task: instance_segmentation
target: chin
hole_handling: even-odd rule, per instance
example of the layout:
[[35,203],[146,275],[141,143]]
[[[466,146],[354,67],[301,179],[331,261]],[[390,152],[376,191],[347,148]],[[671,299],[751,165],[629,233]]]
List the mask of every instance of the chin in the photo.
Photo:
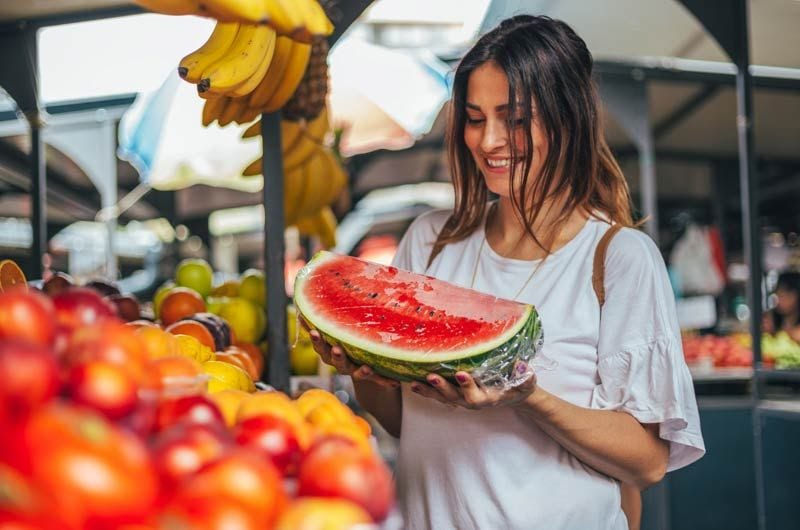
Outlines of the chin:
[[507,176],[484,175],[484,180],[488,190],[502,198],[509,198],[509,185]]

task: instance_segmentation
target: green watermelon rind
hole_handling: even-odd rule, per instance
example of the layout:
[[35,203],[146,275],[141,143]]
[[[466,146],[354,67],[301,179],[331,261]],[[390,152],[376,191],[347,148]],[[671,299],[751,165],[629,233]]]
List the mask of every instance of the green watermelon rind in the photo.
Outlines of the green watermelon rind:
[[[396,359],[377,354],[341,340],[321,330],[317,329],[328,344],[339,346],[355,364],[370,366],[376,373],[389,378],[401,381],[425,380],[428,374],[435,373],[453,382],[456,371],[462,371],[473,374],[481,383],[487,384],[497,380],[508,381],[516,378],[513,372],[518,361],[530,363],[540,348],[543,338],[540,318],[536,310],[532,308],[527,319],[519,331],[504,343],[497,347],[460,358],[433,362],[426,362]],[[314,327],[308,318],[303,317]]]

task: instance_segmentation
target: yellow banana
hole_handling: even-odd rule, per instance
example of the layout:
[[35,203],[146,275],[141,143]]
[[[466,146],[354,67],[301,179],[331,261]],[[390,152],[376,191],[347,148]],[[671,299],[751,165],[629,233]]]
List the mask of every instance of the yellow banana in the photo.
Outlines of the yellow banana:
[[268,101],[279,85],[289,65],[293,43],[292,39],[284,36],[278,36],[276,42],[272,61],[266,74],[259,85],[252,92],[249,103],[250,107],[260,108]]
[[238,23],[229,23],[217,22],[211,34],[207,40],[200,48],[184,57],[179,63],[178,72],[180,76],[187,81],[194,83],[199,82],[204,69],[224,55],[233,42],[239,27]]
[[246,102],[245,100],[243,109],[234,117],[233,121],[238,124],[241,125],[247,124],[259,117],[260,113],[257,109],[253,109],[247,106]]
[[293,38],[301,42],[311,43],[315,37],[325,37],[331,34],[333,30],[333,26],[327,16],[320,4],[315,0],[295,0],[296,8],[302,18],[302,26],[293,34]]
[[221,113],[230,99],[224,96],[217,96],[206,100],[202,112],[202,123],[204,126],[208,126],[218,119]]
[[249,78],[241,85],[232,90],[229,94],[233,97],[242,97],[250,94],[262,81],[268,71],[274,55],[276,40],[276,33],[272,28],[268,28],[269,35],[267,47],[261,61],[253,75]]
[[241,24],[233,43],[224,55],[212,64],[203,72],[201,80],[198,85],[198,90],[220,93],[227,93],[244,84],[257,70],[271,42],[270,36],[275,34],[267,25]]
[[210,12],[222,16],[218,18],[227,18],[252,23],[262,23],[266,22],[268,14],[267,8],[265,2],[258,0],[199,0],[199,3]]
[[197,14],[202,11],[197,0],[133,0],[133,2],[150,11],[163,14],[172,15],[178,15]]
[[261,120],[258,120],[247,128],[242,135],[243,139],[251,138],[260,136],[261,132]]
[[220,114],[218,120],[219,125],[222,127],[226,126],[234,121],[234,120],[241,112],[247,108],[245,98],[228,98],[228,102]]
[[302,78],[309,61],[311,50],[311,45],[295,42],[292,47],[289,63],[278,86],[268,100],[263,106],[262,110],[267,113],[274,112],[284,106],[297,88]]
[[266,0],[275,6],[274,11],[276,15],[275,22],[276,24],[280,23],[285,34],[295,39],[297,33],[301,31],[303,27],[303,18],[298,6],[297,0]]
[[326,175],[325,174],[327,165],[320,149],[302,167],[305,175],[304,190],[303,194],[296,212],[298,218],[310,215],[317,211],[326,205],[323,201],[326,197],[322,197],[318,190],[322,189],[325,184]]
[[314,214],[298,220],[296,225],[301,235],[310,236],[317,236],[321,244],[326,248],[333,248],[336,244],[336,230],[337,224],[335,216],[330,207],[326,206]]
[[284,196],[285,224],[288,226],[294,224],[298,218],[297,213],[305,192],[306,185],[305,172],[303,166],[298,166],[294,171],[284,173]]
[[314,141],[320,144],[324,143],[326,135],[330,127],[327,109],[325,106],[318,116],[308,123],[305,129],[305,133]]

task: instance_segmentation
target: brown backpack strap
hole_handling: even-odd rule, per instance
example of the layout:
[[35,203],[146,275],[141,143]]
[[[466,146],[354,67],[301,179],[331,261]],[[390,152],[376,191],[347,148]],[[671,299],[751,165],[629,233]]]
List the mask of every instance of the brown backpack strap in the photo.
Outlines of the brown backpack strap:
[[592,284],[600,305],[602,307],[605,301],[604,275],[605,271],[605,258],[608,247],[614,236],[619,232],[623,225],[617,224],[613,224],[602,237],[597,246],[595,252],[593,264]]

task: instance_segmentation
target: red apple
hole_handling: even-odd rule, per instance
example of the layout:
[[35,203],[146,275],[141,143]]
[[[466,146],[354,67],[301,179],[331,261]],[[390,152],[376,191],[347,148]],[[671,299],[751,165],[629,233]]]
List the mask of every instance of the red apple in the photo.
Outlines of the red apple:
[[164,491],[170,491],[187,477],[193,474],[207,464],[221,457],[232,443],[229,433],[224,428],[206,425],[180,423],[169,427],[157,436],[152,447],[151,454]]
[[55,272],[48,278],[44,282],[42,286],[42,292],[49,296],[53,297],[65,291],[74,285],[74,281],[68,274],[61,272]]
[[73,329],[86,325],[92,324],[101,320],[116,317],[117,313],[116,307],[110,302],[102,297],[94,290],[83,287],[77,287],[66,290],[53,298],[57,322]]
[[117,294],[107,296],[107,299],[115,305],[119,316],[123,321],[128,322],[140,320],[140,304],[137,298],[131,294]]
[[44,346],[51,345],[55,335],[55,310],[52,301],[41,293],[19,289],[14,289],[0,294],[0,340],[21,340]]
[[125,367],[100,360],[94,360],[79,365],[71,369],[68,376],[67,391],[76,403],[89,407],[100,412],[112,421],[125,417],[133,411],[137,404],[137,395],[138,385],[132,374],[127,371]]
[[364,453],[353,444],[344,440],[330,439],[316,445],[304,459],[300,467],[297,496],[320,497],[337,497],[350,500],[361,506],[378,522],[385,519],[392,507],[394,498],[394,487],[390,471],[378,457]]
[[170,399],[166,399],[160,403],[156,415],[155,430],[160,431],[170,426],[178,423],[201,424],[221,427],[225,425],[223,416],[217,405],[210,399],[204,395],[191,395]]
[[292,425],[282,419],[272,415],[263,415],[246,418],[234,427],[234,436],[238,444],[258,451],[272,461],[283,475],[296,473],[298,465],[302,456],[302,450]]
[[54,397],[59,390],[59,376],[57,363],[53,352],[39,345],[15,340],[0,341],[0,382],[0,416],[13,419],[25,416]]

